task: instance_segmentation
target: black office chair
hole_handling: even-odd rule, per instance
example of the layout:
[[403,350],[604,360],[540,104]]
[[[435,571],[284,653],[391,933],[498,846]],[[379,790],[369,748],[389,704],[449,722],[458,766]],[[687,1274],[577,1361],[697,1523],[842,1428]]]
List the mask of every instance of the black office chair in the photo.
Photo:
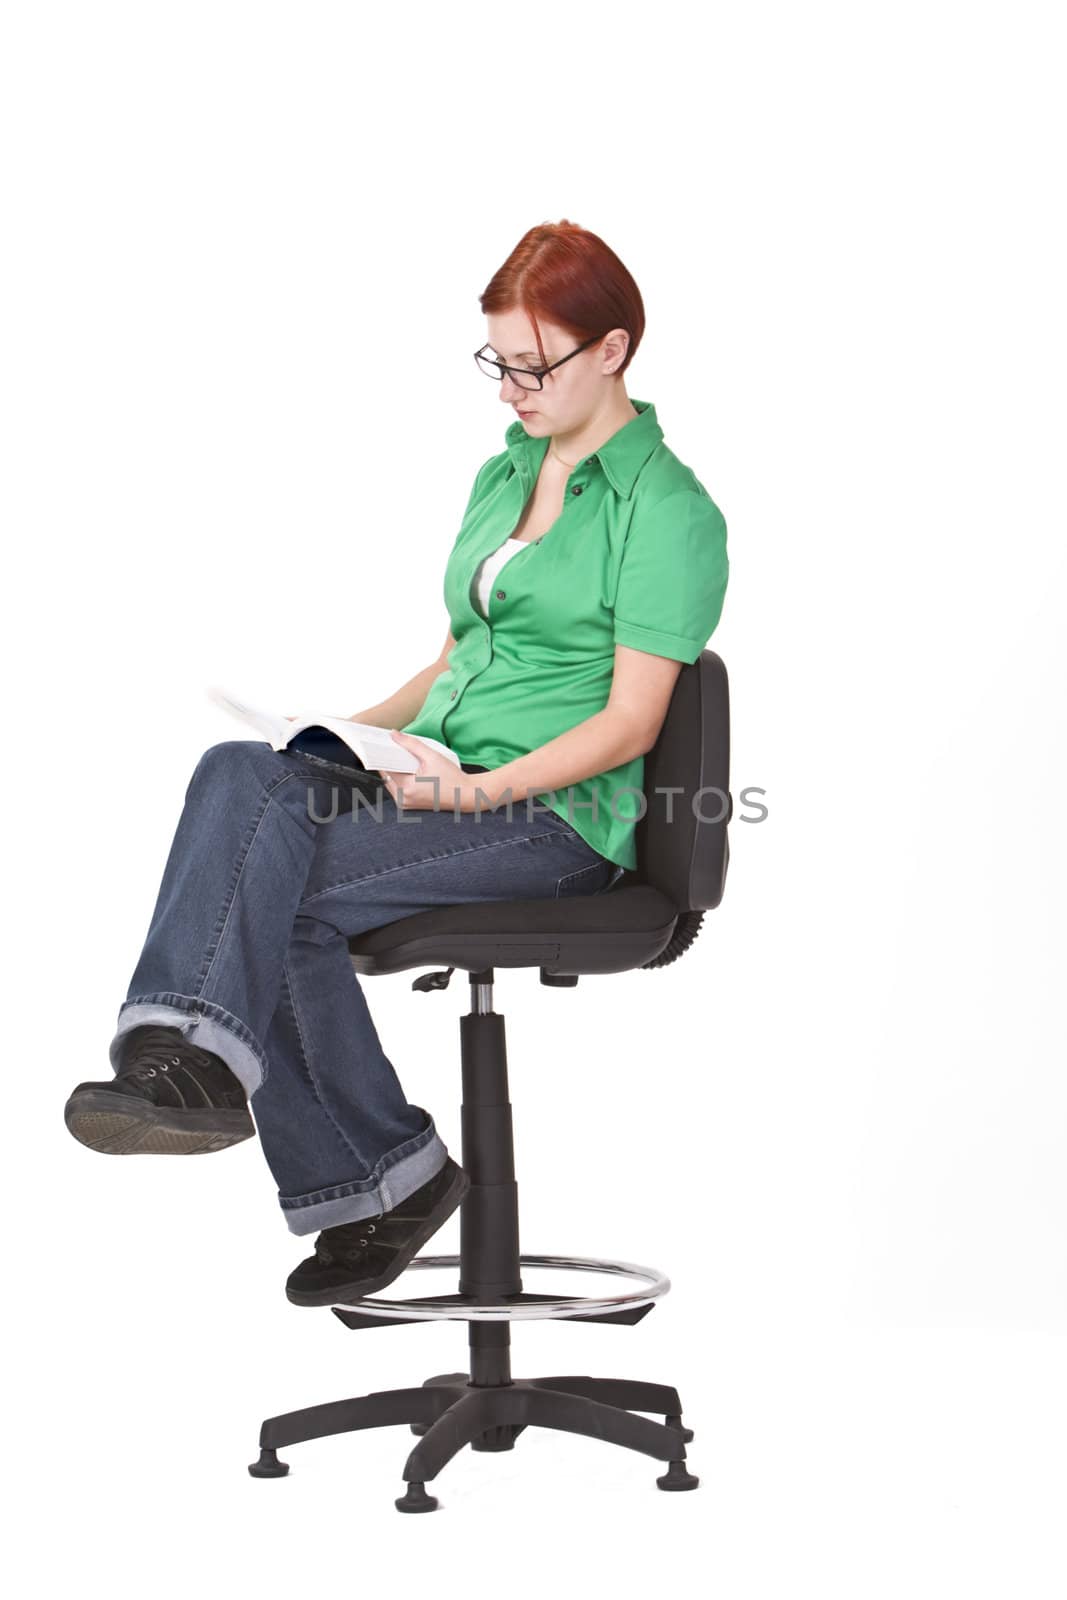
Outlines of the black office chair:
[[[421,1385],[312,1406],[269,1418],[261,1426],[259,1459],[247,1469],[256,1477],[284,1476],[289,1470],[276,1451],[295,1442],[371,1427],[407,1423],[420,1438],[403,1466],[406,1493],[394,1502],[401,1512],[430,1511],[439,1503],[424,1487],[466,1443],[478,1451],[510,1450],[528,1424],[579,1433],[631,1448],[669,1463],[657,1484],[663,1490],[692,1490],[700,1481],[687,1471],[685,1446],[692,1438],[675,1388],[637,1381],[581,1376],[512,1379],[510,1368],[510,1323],[541,1318],[628,1325],[638,1323],[671,1286],[665,1274],[629,1263],[572,1257],[519,1255],[517,1195],[503,1015],[492,1009],[494,967],[538,967],[545,986],[574,986],[579,976],[660,968],[683,955],[699,931],[704,912],[721,901],[729,858],[729,705],[727,673],[718,654],[706,649],[695,663],[682,666],[659,740],[645,762],[646,813],[636,825],[637,871],[627,872],[604,893],[566,898],[471,904],[425,911],[350,939],[354,969],[362,975],[389,974],[421,965],[447,964],[414,980],[413,990],[444,989],[456,967],[469,972],[473,1009],[460,1018],[462,1078],[462,1163],[472,1183],[460,1206],[461,1255],[418,1256],[408,1268],[459,1268],[459,1292],[407,1300],[363,1299],[330,1310],[353,1331],[443,1318],[469,1323],[470,1370],[429,1378]],[[643,1280],[637,1289],[592,1298],[524,1293],[523,1267],[578,1270]],[[662,1424],[633,1412],[662,1414]]]

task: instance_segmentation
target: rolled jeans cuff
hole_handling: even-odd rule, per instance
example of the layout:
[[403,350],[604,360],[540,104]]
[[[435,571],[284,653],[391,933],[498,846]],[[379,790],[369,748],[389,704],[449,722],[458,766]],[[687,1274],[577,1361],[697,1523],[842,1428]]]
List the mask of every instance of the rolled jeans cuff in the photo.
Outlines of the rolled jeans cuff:
[[300,1196],[278,1196],[290,1232],[301,1235],[338,1225],[380,1215],[394,1208],[429,1181],[445,1164],[449,1153],[431,1120],[429,1129],[392,1151],[367,1179],[337,1185]]
[[134,1028],[149,1025],[176,1027],[192,1043],[219,1056],[236,1076],[250,1099],[262,1085],[267,1075],[267,1059],[259,1042],[243,1022],[217,1004],[181,994],[168,993],[132,997],[120,1006],[116,1026],[117,1030],[109,1046],[109,1059],[116,1074],[121,1063],[122,1038]]

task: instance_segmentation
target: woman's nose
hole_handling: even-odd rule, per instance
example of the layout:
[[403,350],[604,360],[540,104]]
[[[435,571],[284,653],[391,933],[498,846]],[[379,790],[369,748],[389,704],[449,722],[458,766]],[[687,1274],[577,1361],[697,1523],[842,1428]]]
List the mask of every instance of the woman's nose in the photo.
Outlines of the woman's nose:
[[525,392],[522,386],[519,385],[507,374],[501,381],[501,399],[506,403],[513,405],[521,403],[521,398]]

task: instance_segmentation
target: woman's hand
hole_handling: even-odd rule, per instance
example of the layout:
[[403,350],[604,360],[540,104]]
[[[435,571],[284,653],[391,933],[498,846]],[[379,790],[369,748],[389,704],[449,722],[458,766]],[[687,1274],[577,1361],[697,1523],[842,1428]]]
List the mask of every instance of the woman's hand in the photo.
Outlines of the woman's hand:
[[[451,761],[416,736],[389,729],[391,737],[418,757],[419,767],[416,773],[380,770],[386,787],[401,810],[432,810],[470,812],[474,811],[475,775],[465,773]],[[430,782],[430,778],[438,778],[438,784]]]

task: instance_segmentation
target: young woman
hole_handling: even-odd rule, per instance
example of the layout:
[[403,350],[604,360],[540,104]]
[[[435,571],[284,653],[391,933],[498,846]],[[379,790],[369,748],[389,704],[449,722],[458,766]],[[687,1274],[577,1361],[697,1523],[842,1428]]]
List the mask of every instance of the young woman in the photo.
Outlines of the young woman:
[[[656,742],[682,662],[695,662],[719,620],[728,576],[725,520],[701,483],[667,447],[652,404],[628,398],[623,377],[645,329],[642,298],[626,267],[598,236],[566,221],[530,229],[480,297],[489,339],[475,359],[516,415],[505,431],[506,448],[481,466],[444,572],[450,629],[438,656],[383,702],[353,717],[385,728],[421,761],[415,775],[358,769],[345,746],[304,738],[280,753],[255,740],[232,740],[207,748],[191,776],[148,933],[109,1047],[113,1080],[78,1084],[65,1105],[66,1126],[86,1146],[109,1154],[214,1152],[258,1133],[288,1227],[299,1236],[319,1231],[313,1253],[288,1276],[287,1297],[298,1305],[326,1305],[375,1293],[393,1280],[459,1204],[470,1180],[448,1154],[429,1112],[408,1102],[376,1031],[348,953],[348,937],[437,906],[606,892],[635,861],[633,826],[642,813],[643,757]],[[461,770],[423,741],[436,738],[460,755]]]

